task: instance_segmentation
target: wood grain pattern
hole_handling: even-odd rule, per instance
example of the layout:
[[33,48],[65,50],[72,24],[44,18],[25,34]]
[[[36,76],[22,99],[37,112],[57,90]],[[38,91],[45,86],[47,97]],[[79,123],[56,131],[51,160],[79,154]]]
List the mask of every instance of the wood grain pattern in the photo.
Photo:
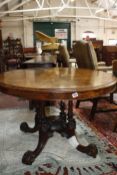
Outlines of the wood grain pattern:
[[[68,139],[73,136],[76,137],[75,134],[76,122],[73,116],[73,99],[78,99],[93,98],[110,92],[115,89],[116,84],[116,80],[111,74],[100,71],[89,70],[87,69],[63,68],[47,68],[49,69],[42,68],[37,69],[29,69],[15,70],[7,72],[0,74],[0,90],[5,93],[12,95],[24,97],[28,99],[39,100],[35,107],[36,108],[35,121],[34,127],[32,128],[28,126],[27,122],[23,122],[20,126],[21,131],[33,133],[38,131],[39,134],[38,139],[38,143],[36,147],[33,151],[29,150],[25,152],[22,158],[22,163],[27,165],[31,165],[42,151],[50,137],[52,137],[54,132],[58,132],[62,136]],[[58,118],[54,117],[50,117],[46,118],[45,109],[46,100],[54,100],[56,99],[61,99],[60,106],[60,113]],[[76,147],[77,150],[87,154],[95,158],[98,152],[96,145],[89,144],[88,146],[80,145]],[[66,114],[65,110],[65,105],[63,99],[68,99],[68,110]],[[88,152],[87,150],[88,147]]]
[[[111,73],[107,73],[102,71],[97,71],[85,69],[67,68],[52,68],[46,69],[40,68],[38,69],[14,70],[0,74],[0,90],[5,93],[12,95],[24,97],[28,99],[45,100],[66,99],[70,100],[71,99],[81,99],[92,98],[100,96],[113,91],[115,88],[116,84],[116,80]],[[74,97],[74,93],[78,94],[78,96]]]

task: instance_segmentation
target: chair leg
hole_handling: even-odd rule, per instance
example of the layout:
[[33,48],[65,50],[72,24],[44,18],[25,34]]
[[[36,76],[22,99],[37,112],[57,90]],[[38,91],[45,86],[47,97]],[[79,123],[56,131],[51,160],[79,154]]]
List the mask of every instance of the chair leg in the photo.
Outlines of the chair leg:
[[[98,98],[93,99],[91,100],[93,103],[92,108],[90,114],[90,121],[94,119],[94,116],[96,112],[98,100]],[[82,101],[78,100],[77,100],[76,104],[76,108],[79,108],[80,102]]]
[[114,97],[114,94],[112,92],[110,95],[110,103],[113,103],[114,99],[113,101]]
[[117,123],[114,128],[113,132],[116,132],[117,130]]
[[114,101],[114,93],[111,93],[110,96],[110,103],[117,105],[117,102]]
[[79,108],[80,102],[78,99],[76,103],[76,108]]
[[93,104],[90,114],[90,121],[93,120],[94,120],[94,118],[96,111],[98,102],[98,98],[96,98],[92,100]]

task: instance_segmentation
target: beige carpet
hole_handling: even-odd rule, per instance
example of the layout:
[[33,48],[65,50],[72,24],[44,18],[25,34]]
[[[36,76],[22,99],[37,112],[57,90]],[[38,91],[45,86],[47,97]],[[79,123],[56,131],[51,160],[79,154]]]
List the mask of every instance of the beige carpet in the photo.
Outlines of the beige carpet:
[[[33,174],[39,166],[43,165],[43,163],[52,162],[53,166],[50,172],[54,173],[59,165],[61,166],[61,173],[63,172],[63,167],[68,167],[69,175],[73,175],[70,170],[70,167],[74,167],[74,175],[77,174],[76,168],[79,167],[82,175],[86,175],[88,174],[84,168],[92,167],[94,170],[94,174],[90,168],[88,172],[96,175],[100,175],[100,170],[96,169],[95,166],[101,166],[102,172],[108,172],[113,171],[111,167],[106,164],[110,162],[117,162],[117,158],[115,155],[106,153],[106,149],[110,146],[103,140],[100,140],[91,129],[79,120],[77,120],[77,126],[76,130],[79,141],[83,144],[92,143],[96,143],[98,147],[99,153],[96,159],[94,159],[82,153],[75,150],[68,144],[67,140],[56,133],[54,135],[48,142],[42,153],[38,157],[33,164],[34,165],[29,166],[23,165],[21,161],[23,154],[28,150],[34,150],[38,137],[37,133],[33,134],[27,134],[20,131],[19,127],[21,122],[27,121],[30,126],[33,126],[34,115],[35,115],[34,111],[29,111],[27,107],[23,109],[0,110],[0,167],[0,175],[22,175],[28,171]],[[50,112],[54,114],[60,111],[53,108],[51,108]],[[109,159],[106,158],[109,157]]]

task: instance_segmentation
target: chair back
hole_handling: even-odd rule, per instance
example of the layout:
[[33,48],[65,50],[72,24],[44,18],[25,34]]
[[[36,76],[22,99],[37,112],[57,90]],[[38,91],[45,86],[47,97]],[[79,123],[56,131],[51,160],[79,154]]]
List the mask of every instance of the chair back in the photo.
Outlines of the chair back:
[[97,62],[97,58],[93,45],[91,41],[77,41],[73,46],[73,54],[76,59],[77,64],[79,68],[95,69],[96,69],[98,65]]
[[58,62],[60,62],[60,66],[65,67],[69,67],[70,66],[69,62],[70,56],[66,46],[62,45],[59,45],[59,49],[58,47],[59,53],[58,58]]

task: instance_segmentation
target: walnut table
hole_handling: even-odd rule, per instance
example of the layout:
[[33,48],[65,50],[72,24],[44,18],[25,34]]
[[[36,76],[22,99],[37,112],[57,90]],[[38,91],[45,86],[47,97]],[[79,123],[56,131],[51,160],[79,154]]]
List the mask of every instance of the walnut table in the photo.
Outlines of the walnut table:
[[[14,70],[10,71],[0,74],[0,91],[7,94],[16,96],[23,97],[29,100],[37,100],[38,104],[36,107],[35,124],[33,128],[30,128],[26,122],[22,123],[20,127],[21,131],[32,133],[38,131],[39,133],[38,143],[34,151],[27,151],[22,158],[22,162],[29,165],[33,163],[36,157],[40,154],[47,142],[49,138],[53,136],[53,132],[56,131],[67,138],[69,132],[75,133],[75,129],[76,125],[75,119],[73,117],[73,100],[80,99],[94,98],[111,92],[115,89],[116,85],[116,79],[111,75],[113,74],[108,74],[102,71],[90,70],[86,69],[68,68],[50,68],[48,69],[41,68],[37,69],[28,69]],[[56,100],[60,100],[60,109],[61,111],[59,117],[45,117],[45,102],[49,100],[49,101]],[[63,100],[68,100],[68,110],[66,113],[65,106]]]

